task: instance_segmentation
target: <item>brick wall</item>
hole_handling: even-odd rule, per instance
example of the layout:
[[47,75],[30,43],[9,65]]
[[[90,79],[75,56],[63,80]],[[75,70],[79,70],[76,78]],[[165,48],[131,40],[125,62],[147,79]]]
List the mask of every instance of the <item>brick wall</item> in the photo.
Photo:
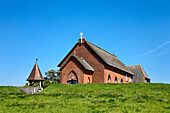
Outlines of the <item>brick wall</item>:
[[84,84],[91,83],[92,83],[92,75],[84,74]]
[[[104,65],[103,63],[97,55],[89,48],[87,44],[83,43],[82,44],[78,43],[74,49],[74,50],[71,51],[70,55],[67,56],[67,57],[64,62],[60,64],[62,65],[60,67],[63,65],[65,61],[67,61],[70,56],[75,55],[79,57],[82,57],[88,64],[92,66],[95,71],[94,72],[92,75],[92,83],[103,83],[104,81],[104,76],[103,78],[104,72]],[[59,79],[63,79],[63,74],[61,74],[61,78]]]
[[[108,77],[110,74],[110,83],[115,83],[115,78],[117,78],[117,83],[121,83],[121,78],[123,82],[124,83],[130,83],[130,78],[129,78],[131,75],[131,84],[133,82],[133,78],[132,75],[129,74],[125,72],[123,72],[119,70],[109,66],[106,66],[106,69],[104,71],[104,83],[108,83]],[[126,74],[127,76],[127,82],[126,79]]]
[[[83,84],[84,82],[84,74],[82,68],[83,67],[79,64],[77,62],[75,59],[71,59],[63,69],[61,70],[60,75],[60,83],[63,84],[67,84],[67,81],[72,79],[73,76],[75,81],[77,77],[78,78],[78,82],[79,84]],[[75,72],[75,76],[74,74]]]
[[[60,76],[60,83],[65,84],[66,84],[68,79],[70,79],[69,73],[73,70],[74,70],[78,77],[79,84],[80,83],[87,83],[88,79],[90,79],[90,83],[108,83],[108,76],[110,73],[111,79],[110,83],[114,83],[115,79],[116,76],[117,78],[117,80],[119,84],[122,78],[124,84],[125,83],[129,83],[129,76],[133,76],[129,74],[128,74],[121,71],[117,69],[113,68],[109,66],[106,66],[102,60],[96,54],[85,42],[85,38],[83,41],[83,43],[80,43],[80,39],[79,41],[70,52],[66,57],[64,60],[64,62],[61,63],[60,67],[67,61],[70,56],[75,55],[79,57],[81,57],[91,66],[92,66],[95,71],[93,72],[95,73],[89,73],[84,70],[81,65],[72,59],[62,70]],[[126,74],[128,75],[128,81],[126,81]],[[132,77],[131,82],[133,82],[133,78]],[[82,74],[85,73],[87,74]]]

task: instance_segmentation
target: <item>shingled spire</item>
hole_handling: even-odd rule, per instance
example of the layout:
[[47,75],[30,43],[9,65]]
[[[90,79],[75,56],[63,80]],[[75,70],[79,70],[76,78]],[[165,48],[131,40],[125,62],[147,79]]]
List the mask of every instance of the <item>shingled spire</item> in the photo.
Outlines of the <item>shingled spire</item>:
[[44,79],[37,64],[37,60],[36,58],[36,62],[33,68],[31,73],[28,78],[27,81],[36,80],[44,80]]
[[[44,79],[37,64],[38,59],[36,59],[36,62],[27,80],[28,81],[32,84],[29,85],[33,84],[32,85],[36,82],[40,81],[40,85],[42,80],[43,82],[44,80]],[[41,88],[41,85],[40,86]]]

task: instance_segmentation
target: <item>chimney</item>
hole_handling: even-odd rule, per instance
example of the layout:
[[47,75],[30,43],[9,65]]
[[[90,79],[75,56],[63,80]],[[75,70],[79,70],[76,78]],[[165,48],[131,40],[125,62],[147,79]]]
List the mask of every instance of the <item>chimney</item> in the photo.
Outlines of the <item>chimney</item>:
[[[82,43],[86,42],[86,39],[84,37],[82,40]],[[79,43],[80,45],[81,43],[81,39],[78,39]]]

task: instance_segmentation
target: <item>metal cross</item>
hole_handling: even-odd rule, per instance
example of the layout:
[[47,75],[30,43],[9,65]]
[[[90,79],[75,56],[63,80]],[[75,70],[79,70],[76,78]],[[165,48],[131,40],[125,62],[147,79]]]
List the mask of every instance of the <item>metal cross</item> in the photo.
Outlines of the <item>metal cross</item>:
[[83,35],[82,31],[80,35],[81,37],[81,42],[82,44],[82,39],[84,35]]

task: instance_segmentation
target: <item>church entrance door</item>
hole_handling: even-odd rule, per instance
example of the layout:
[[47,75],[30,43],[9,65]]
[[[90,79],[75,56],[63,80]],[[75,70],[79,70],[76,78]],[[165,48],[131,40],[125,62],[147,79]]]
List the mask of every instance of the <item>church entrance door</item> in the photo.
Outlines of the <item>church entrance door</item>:
[[78,80],[77,75],[74,71],[71,71],[68,76],[69,79],[68,79],[67,83],[70,84],[78,84]]

